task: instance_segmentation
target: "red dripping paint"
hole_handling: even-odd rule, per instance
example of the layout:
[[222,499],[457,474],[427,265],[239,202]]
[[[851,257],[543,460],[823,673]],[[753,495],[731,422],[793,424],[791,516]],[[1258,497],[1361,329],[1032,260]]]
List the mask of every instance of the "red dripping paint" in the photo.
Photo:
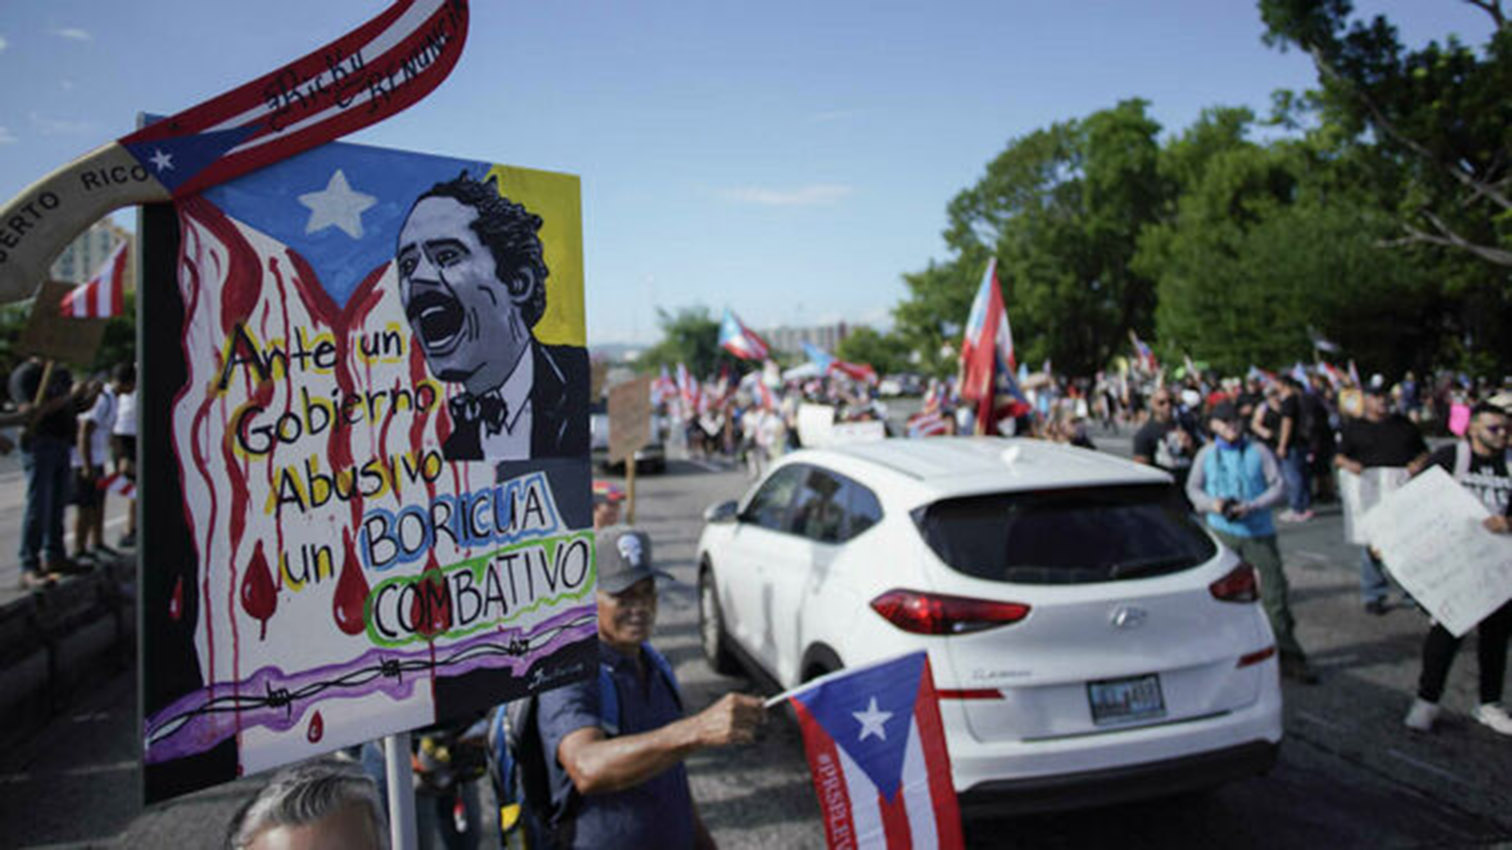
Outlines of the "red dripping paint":
[[450,629],[452,622],[451,604],[445,578],[433,553],[416,584],[416,592],[411,605],[410,616],[417,632],[429,639]]
[[341,572],[333,599],[333,615],[338,628],[348,635],[359,635],[365,628],[365,605],[370,589],[359,566],[349,532],[343,532],[345,550]]
[[307,739],[310,743],[318,743],[323,736],[323,718],[321,713],[318,709],[313,715],[308,726],[306,735]]
[[175,583],[169,605],[169,615],[172,620],[176,622],[181,619],[183,611],[183,577],[179,576]]
[[267,621],[275,614],[277,603],[277,593],[267,559],[263,550],[263,543],[258,541],[252,559],[245,570],[240,590],[241,603],[245,612],[251,617],[260,621],[261,625],[260,639],[266,639]]

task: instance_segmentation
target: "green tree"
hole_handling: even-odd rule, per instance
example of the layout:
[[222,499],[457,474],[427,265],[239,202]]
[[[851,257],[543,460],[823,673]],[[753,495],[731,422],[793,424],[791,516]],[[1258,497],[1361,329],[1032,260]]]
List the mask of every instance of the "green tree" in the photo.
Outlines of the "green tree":
[[843,360],[871,365],[879,375],[899,373],[908,369],[908,346],[894,334],[883,334],[867,326],[853,327],[836,348],[835,355]]
[[[1174,217],[1145,230],[1133,266],[1158,281],[1157,331],[1169,354],[1189,353],[1231,374],[1253,365],[1274,366],[1312,357],[1309,329],[1316,329],[1370,368],[1397,372],[1422,363],[1439,346],[1441,301],[1421,251],[1398,253],[1382,250],[1377,242],[1394,227],[1391,217],[1362,188],[1353,163],[1340,164],[1310,140],[1280,140],[1263,146],[1245,139],[1253,118],[1244,110],[1212,109],[1162,151],[1162,170],[1181,186]],[[1401,315],[1415,315],[1420,321],[1402,323]]]
[[1324,120],[1338,127],[1357,145],[1376,149],[1401,165],[1408,184],[1395,205],[1399,229],[1393,245],[1427,244],[1463,252],[1500,267],[1512,266],[1512,97],[1512,33],[1499,0],[1467,0],[1487,13],[1492,26],[1488,39],[1477,51],[1453,38],[1414,49],[1402,44],[1397,31],[1383,15],[1367,21],[1354,20],[1351,0],[1259,0],[1266,42],[1281,49],[1298,48],[1312,58],[1321,86],[1316,98]]
[[1129,100],[1080,120],[1058,123],[1015,140],[989,164],[984,176],[949,202],[946,240],[956,256],[905,278],[911,297],[894,312],[900,335],[914,347],[934,341],[959,343],[958,335],[988,257],[995,254],[1020,361],[1037,362],[1049,356],[1060,367],[1080,374],[1096,370],[1127,343],[1126,330],[1132,327],[1147,336],[1153,327],[1154,281],[1129,267],[1141,229],[1159,219],[1168,206],[1169,184],[1159,173],[1158,124],[1147,115],[1144,100]]

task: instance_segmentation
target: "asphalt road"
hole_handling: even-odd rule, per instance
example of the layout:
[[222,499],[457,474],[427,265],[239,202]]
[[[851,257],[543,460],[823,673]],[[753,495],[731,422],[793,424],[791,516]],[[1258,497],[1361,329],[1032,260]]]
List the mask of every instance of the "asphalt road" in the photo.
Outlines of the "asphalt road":
[[[1428,620],[1407,607],[1376,618],[1360,610],[1353,550],[1343,544],[1338,511],[1330,508],[1311,523],[1281,532],[1300,636],[1324,679],[1316,686],[1285,685],[1287,736],[1275,771],[1207,793],[1081,812],[966,824],[972,847],[1482,847],[1512,844],[1512,741],[1495,735],[1467,717],[1476,700],[1473,638],[1463,647],[1443,702],[1447,713],[1434,735],[1412,734],[1401,726],[1417,674],[1417,654]],[[27,745],[0,757],[0,847],[217,847],[230,812],[265,778],[256,776],[142,811],[136,770],[134,670],[107,679]],[[721,846],[739,848],[822,847],[823,841],[799,734],[790,718],[775,711],[758,740],[746,746],[700,754],[689,761],[695,799]],[[655,642],[675,664],[689,708],[696,711],[730,689],[755,690],[749,681],[715,675],[698,650],[693,558],[703,507],[742,492],[748,483],[741,471],[721,465],[675,461],[665,475],[639,479],[637,521],[653,538],[659,563],[680,581],[664,591]],[[1127,436],[1102,442],[1105,448],[1127,454]]]

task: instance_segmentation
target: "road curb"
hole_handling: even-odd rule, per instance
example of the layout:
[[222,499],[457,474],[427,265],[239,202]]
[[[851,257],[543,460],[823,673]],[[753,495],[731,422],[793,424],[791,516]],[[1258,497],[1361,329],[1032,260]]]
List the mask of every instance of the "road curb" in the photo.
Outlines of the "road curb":
[[0,746],[9,749],[53,719],[99,676],[117,672],[128,663],[135,643],[134,600],[135,564],[133,559],[118,559],[86,575],[66,578],[45,592],[30,594],[0,605]]

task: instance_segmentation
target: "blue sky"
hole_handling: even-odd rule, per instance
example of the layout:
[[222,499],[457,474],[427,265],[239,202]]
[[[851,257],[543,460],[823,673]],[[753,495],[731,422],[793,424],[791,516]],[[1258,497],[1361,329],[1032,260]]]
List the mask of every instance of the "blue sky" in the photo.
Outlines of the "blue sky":
[[[442,87],[405,113],[350,137],[350,141],[575,173],[583,179],[589,344],[656,339],[656,307],[730,307],[754,328],[845,320],[881,325],[905,291],[900,276],[945,255],[944,207],[1015,136],[1139,96],[1170,135],[1185,127],[1208,105],[1248,105],[1264,113],[1272,89],[1309,87],[1315,76],[1304,56],[1266,49],[1254,4],[1245,0],[1051,0],[667,2],[473,0],[473,24],[462,61]],[[200,0],[10,0],[0,18],[0,197],[7,198],[70,158],[131,130],[137,110],[171,113],[218,94],[344,33],[382,8],[381,0],[267,0],[238,4]],[[1478,44],[1489,30],[1484,14],[1457,0],[1358,0],[1361,11],[1386,13],[1412,42],[1457,33]]]

